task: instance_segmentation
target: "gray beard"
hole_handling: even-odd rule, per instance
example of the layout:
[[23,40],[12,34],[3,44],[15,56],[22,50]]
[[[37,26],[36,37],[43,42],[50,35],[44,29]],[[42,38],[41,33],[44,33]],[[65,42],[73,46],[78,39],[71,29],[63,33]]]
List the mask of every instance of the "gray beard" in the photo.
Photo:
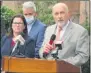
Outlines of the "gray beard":
[[58,21],[57,24],[57,25],[62,28],[67,24],[63,21]]

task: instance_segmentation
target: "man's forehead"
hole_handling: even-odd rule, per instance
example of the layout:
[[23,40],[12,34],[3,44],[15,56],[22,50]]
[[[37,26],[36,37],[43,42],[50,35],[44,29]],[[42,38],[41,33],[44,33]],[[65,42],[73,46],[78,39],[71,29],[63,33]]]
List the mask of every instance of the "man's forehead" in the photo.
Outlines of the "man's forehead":
[[26,8],[24,9],[23,10],[23,11],[32,12],[34,12],[34,9],[32,8]]
[[62,3],[58,3],[54,5],[52,9],[52,11],[59,9],[62,10],[60,9],[65,9],[66,10],[67,9],[68,11],[68,6],[66,4]]
[[65,7],[69,7],[64,3],[58,3],[54,5],[53,8],[60,6]]
[[57,7],[56,7],[52,10],[53,12],[58,11],[63,11],[67,10],[63,7],[59,7],[61,6]]

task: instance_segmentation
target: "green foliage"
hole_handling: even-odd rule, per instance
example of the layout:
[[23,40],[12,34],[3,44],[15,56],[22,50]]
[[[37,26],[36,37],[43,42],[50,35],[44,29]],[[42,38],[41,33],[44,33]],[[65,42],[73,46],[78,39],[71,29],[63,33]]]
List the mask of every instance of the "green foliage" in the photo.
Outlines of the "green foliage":
[[81,23],[82,26],[88,30],[89,36],[90,34],[90,24],[87,18],[82,25]]
[[52,5],[58,2],[56,1],[35,1],[35,2],[37,9],[38,17],[36,18],[38,18],[43,22],[48,25],[55,23],[54,22],[52,15]]
[[[10,24],[11,18],[15,13],[14,11],[5,6],[1,6],[0,10],[1,8],[1,20],[2,18],[5,24],[6,30],[8,28]],[[2,25],[3,25],[3,24],[2,23]]]

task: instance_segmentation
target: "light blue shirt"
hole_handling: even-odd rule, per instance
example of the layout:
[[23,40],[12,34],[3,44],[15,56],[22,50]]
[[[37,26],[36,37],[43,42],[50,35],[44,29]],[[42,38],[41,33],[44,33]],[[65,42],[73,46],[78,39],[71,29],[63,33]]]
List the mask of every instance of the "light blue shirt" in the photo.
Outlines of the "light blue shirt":
[[32,27],[34,23],[34,21],[32,24],[28,24],[27,26],[28,34],[29,36],[29,32],[30,32]]

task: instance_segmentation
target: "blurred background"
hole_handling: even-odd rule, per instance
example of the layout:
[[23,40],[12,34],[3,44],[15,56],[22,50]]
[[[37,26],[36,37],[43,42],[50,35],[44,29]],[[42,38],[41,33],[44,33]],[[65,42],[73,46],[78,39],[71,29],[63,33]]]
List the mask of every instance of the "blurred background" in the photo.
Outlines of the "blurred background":
[[[36,4],[38,16],[36,17],[38,18],[44,23],[48,26],[54,24],[54,21],[51,13],[51,9],[54,4],[58,2],[63,2],[67,4],[69,8],[71,16],[71,19],[72,21],[81,25],[87,29],[90,36],[90,12],[91,14],[90,7],[91,9],[90,2],[88,1],[71,1],[55,0],[48,0],[50,1],[46,0],[34,0],[35,5]],[[11,18],[12,16],[18,13],[22,13],[22,4],[26,1],[22,1],[23,0],[19,1],[2,1],[0,2],[1,8],[0,7],[1,11],[1,26],[0,24],[1,30],[1,37],[9,30],[8,27],[9,29]],[[90,58],[87,63],[82,66],[82,73],[90,73],[90,66],[89,68],[90,64]]]

